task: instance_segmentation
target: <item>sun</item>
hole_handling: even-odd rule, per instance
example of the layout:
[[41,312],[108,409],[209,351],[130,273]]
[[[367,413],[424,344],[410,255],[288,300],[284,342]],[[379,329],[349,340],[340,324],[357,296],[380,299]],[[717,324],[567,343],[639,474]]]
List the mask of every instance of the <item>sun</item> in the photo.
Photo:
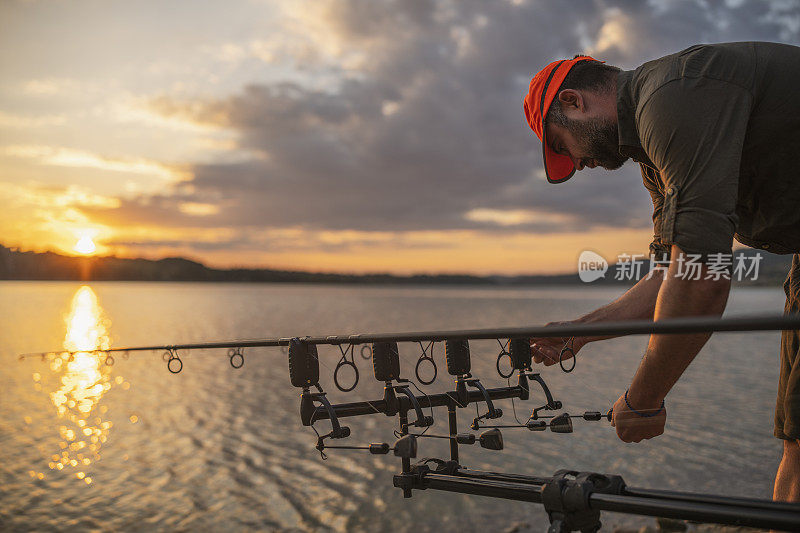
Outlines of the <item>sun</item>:
[[95,252],[97,248],[91,236],[87,234],[83,234],[79,239],[73,248],[75,252],[85,255],[89,255]]

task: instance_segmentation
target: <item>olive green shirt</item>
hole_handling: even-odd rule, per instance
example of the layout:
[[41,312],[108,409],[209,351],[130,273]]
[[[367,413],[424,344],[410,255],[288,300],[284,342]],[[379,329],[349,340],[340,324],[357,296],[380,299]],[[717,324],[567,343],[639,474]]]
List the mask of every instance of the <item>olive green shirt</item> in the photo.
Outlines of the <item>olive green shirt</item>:
[[653,201],[654,238],[650,251],[657,254],[668,253],[671,245],[676,244],[686,253],[703,255],[731,252],[733,238],[746,245],[782,254],[800,252],[800,170],[795,159],[800,158],[800,48],[782,44],[754,42],[695,45],[678,53],[648,62],[634,70],[619,72],[617,100],[620,153],[640,163],[644,183]]

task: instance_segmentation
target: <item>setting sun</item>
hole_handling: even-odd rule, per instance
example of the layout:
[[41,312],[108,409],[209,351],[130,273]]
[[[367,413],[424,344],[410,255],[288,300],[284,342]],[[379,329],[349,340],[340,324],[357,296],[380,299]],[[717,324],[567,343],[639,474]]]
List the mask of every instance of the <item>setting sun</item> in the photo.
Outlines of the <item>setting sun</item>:
[[79,239],[73,248],[75,252],[86,255],[94,253],[96,250],[96,246],[91,236],[84,234]]

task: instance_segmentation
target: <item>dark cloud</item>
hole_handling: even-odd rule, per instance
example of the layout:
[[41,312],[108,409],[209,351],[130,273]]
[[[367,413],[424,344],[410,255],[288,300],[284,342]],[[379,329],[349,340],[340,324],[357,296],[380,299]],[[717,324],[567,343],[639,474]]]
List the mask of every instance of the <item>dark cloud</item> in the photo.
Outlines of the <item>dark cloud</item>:
[[[226,125],[240,133],[240,147],[264,156],[244,163],[195,165],[193,187],[124,203],[114,214],[126,220],[157,220],[166,225],[193,227],[342,229],[393,231],[468,229],[551,232],[587,230],[601,226],[650,227],[650,204],[636,166],[630,163],[614,174],[599,170],[583,172],[564,185],[549,185],[541,177],[541,144],[525,123],[521,102],[531,76],[548,61],[596,48],[595,57],[626,68],[697,43],[739,40],[778,40],[797,44],[800,27],[800,4],[787,1],[628,1],[522,2],[473,0],[464,2],[339,0],[329,6],[329,23],[342,40],[365,57],[362,67],[343,75],[338,84],[324,90],[291,83],[250,86],[224,100],[190,103],[159,99],[153,104],[161,113],[190,115],[194,120]],[[465,219],[465,213],[477,208],[530,210],[559,215],[558,223],[540,222],[504,228]],[[206,202],[221,206],[218,214],[200,217],[185,215],[175,207],[182,202]]]

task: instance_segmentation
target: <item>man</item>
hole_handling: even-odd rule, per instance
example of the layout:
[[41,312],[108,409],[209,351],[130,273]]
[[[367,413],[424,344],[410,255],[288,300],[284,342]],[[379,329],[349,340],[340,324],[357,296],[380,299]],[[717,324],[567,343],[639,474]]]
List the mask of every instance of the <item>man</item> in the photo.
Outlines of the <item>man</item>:
[[[800,312],[800,174],[796,160],[800,153],[800,48],[781,44],[748,42],[695,46],[625,72],[586,56],[553,62],[535,76],[523,103],[527,121],[542,142],[546,177],[550,183],[562,183],[583,167],[618,169],[629,157],[640,164],[643,180],[653,200],[654,238],[650,252],[670,262],[665,275],[643,278],[619,299],[570,323],[585,323],[631,319],[665,319],[675,317],[723,314],[730,287],[729,278],[705,275],[711,254],[731,254],[733,237],[741,243],[775,253],[795,254],[786,284],[786,312]],[[623,442],[637,442],[663,434],[667,413],[664,403],[667,394],[708,339],[711,334],[651,335],[647,350],[627,391],[613,406],[613,425]],[[775,500],[800,501],[800,336],[796,331],[782,333],[779,386],[774,433],[785,445],[772,496]],[[535,361],[554,364],[566,339],[532,338]],[[702,276],[684,276],[680,270],[691,255],[703,262]],[[601,337],[574,338],[574,351]]]

